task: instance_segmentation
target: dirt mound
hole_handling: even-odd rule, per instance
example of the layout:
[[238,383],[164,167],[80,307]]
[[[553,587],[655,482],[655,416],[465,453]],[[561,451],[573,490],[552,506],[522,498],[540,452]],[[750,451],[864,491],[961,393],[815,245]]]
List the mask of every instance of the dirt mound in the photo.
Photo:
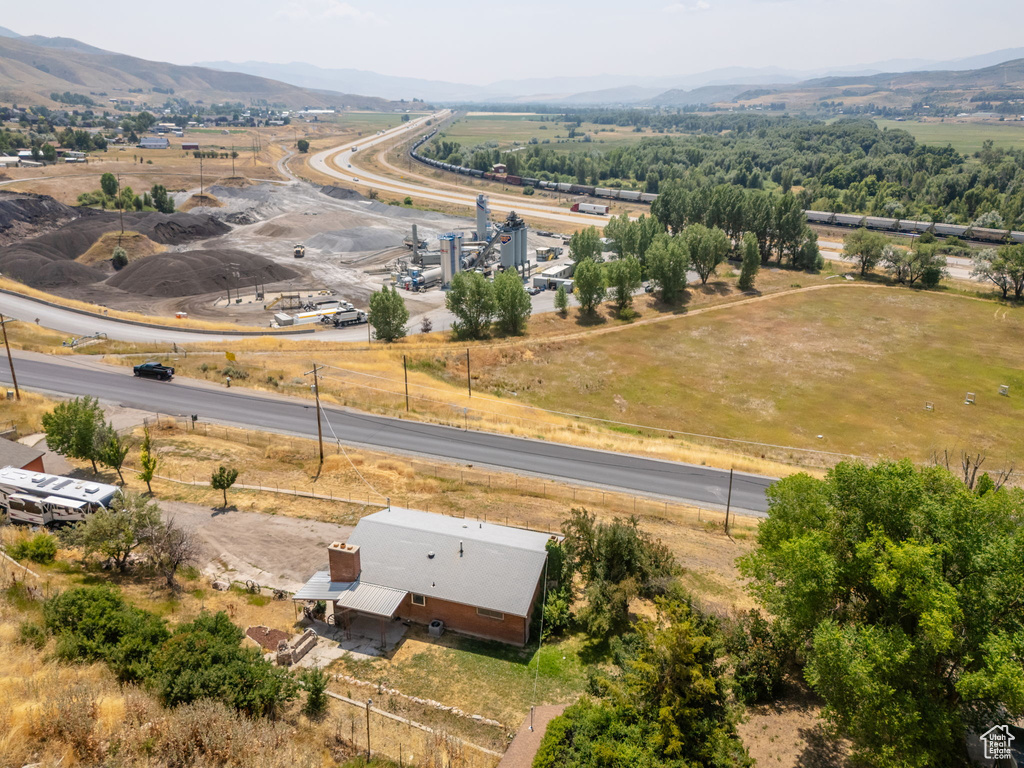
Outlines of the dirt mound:
[[207,194],[194,194],[179,207],[179,211],[187,212],[195,208],[200,207],[218,208],[225,207],[223,203],[211,195]]
[[[4,275],[38,288],[61,285],[52,281],[61,274],[67,277],[70,285],[81,285],[89,274],[94,275],[93,281],[105,279],[102,273],[81,265],[85,270],[53,270],[48,266],[50,262],[62,260],[73,261],[89,251],[105,233],[121,231],[120,217],[117,213],[87,209],[77,209],[78,218],[68,222],[56,230],[0,249],[0,270]],[[134,212],[124,214],[124,227],[160,244],[177,245],[201,238],[215,237],[231,230],[228,225],[209,217],[182,213],[167,214]]]
[[7,192],[0,192],[0,244],[7,244],[30,236],[44,230],[49,230],[79,216],[79,211],[63,204],[48,196]]
[[244,188],[256,185],[247,178],[240,176],[229,176],[217,180],[213,186],[217,186],[227,188]]
[[358,191],[351,189],[343,188],[331,185],[325,185],[320,190],[321,193],[330,197],[341,200],[351,200],[366,199]]
[[80,264],[92,265],[108,261],[112,258],[113,250],[119,246],[125,249],[130,262],[165,251],[166,247],[137,232],[131,231],[119,232],[121,231],[103,233],[90,249],[76,259]]
[[198,250],[157,254],[131,264],[107,280],[107,285],[129,292],[157,297],[178,297],[217,292],[254,278],[269,283],[292,279],[300,274],[294,270],[271,261],[265,257],[234,249]]

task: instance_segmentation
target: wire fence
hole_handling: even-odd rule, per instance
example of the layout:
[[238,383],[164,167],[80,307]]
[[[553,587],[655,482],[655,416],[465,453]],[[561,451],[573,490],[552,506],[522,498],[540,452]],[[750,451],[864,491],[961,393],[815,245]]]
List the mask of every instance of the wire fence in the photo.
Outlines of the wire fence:
[[[479,467],[408,459],[408,464],[416,475],[453,483],[523,496],[562,502],[567,507],[597,507],[616,515],[635,515],[642,519],[673,524],[690,524],[708,528],[720,527],[724,530],[725,510],[694,505],[676,501],[597,488],[578,486],[545,478],[490,471]],[[376,508],[389,504],[451,514],[445,488],[435,495],[408,496],[396,490],[387,497],[367,488],[335,492],[322,485],[245,483],[245,469],[232,489],[284,494],[312,500],[343,503]],[[284,454],[311,459],[317,458],[317,441],[200,422],[194,423],[188,418],[162,415],[144,418],[145,425],[153,429],[180,431],[257,447],[275,447]],[[509,526],[552,533],[550,519],[522,508],[496,515],[489,514],[485,505],[473,518]],[[172,482],[208,488],[210,479],[195,474],[163,475],[159,478]],[[337,444],[325,443],[325,454],[338,456],[343,453]]]
[[441,730],[436,730],[408,719],[336,693],[330,692],[336,714],[334,738],[365,755],[384,757],[402,766],[417,766],[421,768],[494,768],[501,759],[502,753],[466,741]]

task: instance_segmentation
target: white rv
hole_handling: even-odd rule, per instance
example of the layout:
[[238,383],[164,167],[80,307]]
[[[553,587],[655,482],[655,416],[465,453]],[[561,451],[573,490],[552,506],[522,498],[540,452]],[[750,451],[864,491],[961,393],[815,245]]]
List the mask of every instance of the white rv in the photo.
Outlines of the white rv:
[[87,514],[108,506],[121,491],[118,486],[47,474],[8,466],[0,469],[0,508],[7,514],[10,521],[44,525],[54,522],[76,522],[84,520]]

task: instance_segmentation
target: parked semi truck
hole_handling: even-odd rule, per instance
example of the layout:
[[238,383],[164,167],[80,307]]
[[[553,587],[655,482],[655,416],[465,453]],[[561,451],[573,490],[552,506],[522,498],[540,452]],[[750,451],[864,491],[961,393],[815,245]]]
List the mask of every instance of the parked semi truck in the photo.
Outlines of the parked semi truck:
[[367,315],[364,311],[352,308],[342,308],[331,315],[326,315],[321,318],[321,323],[328,325],[332,325],[337,328],[353,325],[363,324],[367,322]]
[[596,215],[606,215],[609,211],[609,207],[604,205],[585,203],[576,203],[572,206],[571,211]]

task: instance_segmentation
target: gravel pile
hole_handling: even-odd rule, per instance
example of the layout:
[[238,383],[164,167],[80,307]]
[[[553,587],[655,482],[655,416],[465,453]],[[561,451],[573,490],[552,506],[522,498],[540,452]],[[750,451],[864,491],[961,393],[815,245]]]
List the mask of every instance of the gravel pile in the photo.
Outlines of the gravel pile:
[[258,255],[234,249],[209,249],[157,254],[131,264],[107,280],[107,284],[130,293],[166,298],[196,295],[222,291],[257,279],[261,282],[270,283],[293,279],[299,275],[295,270]]

